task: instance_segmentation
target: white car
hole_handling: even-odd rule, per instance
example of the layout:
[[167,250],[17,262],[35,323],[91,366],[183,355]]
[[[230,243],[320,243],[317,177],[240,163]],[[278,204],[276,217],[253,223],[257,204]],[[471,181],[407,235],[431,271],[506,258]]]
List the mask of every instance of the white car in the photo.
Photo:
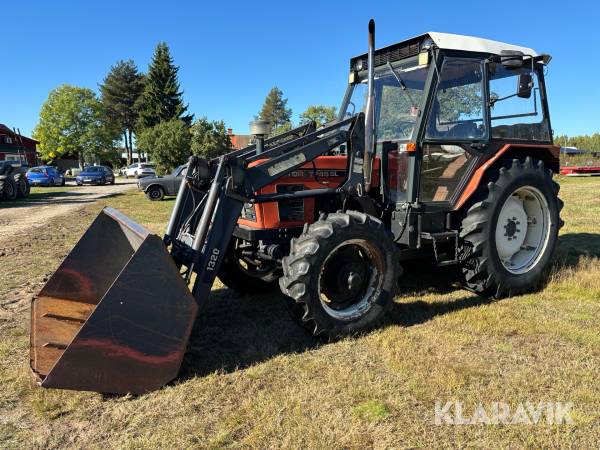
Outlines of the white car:
[[126,178],[133,177],[138,178],[148,176],[155,176],[156,174],[154,169],[151,164],[145,163],[134,163],[123,170],[124,174]]

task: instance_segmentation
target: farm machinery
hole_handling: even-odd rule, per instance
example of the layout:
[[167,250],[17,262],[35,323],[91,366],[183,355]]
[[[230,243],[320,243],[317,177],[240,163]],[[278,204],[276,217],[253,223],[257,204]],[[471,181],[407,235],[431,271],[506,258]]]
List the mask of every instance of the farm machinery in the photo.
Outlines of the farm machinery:
[[6,160],[4,161],[0,161],[0,200],[13,200],[17,198],[23,198],[28,196],[30,191],[30,186],[26,176],[27,169],[18,161]]
[[103,210],[31,304],[31,370],[37,382],[44,387],[138,394],[157,389],[177,376],[196,316],[208,299],[216,276],[231,288],[244,292],[280,288],[297,323],[316,336],[328,340],[369,330],[383,318],[393,299],[405,263],[428,257],[440,266],[455,266],[457,276],[466,288],[488,298],[514,295],[537,287],[551,260],[561,222],[558,186],[551,177],[559,170],[559,150],[553,143],[543,72],[551,57],[527,48],[466,36],[431,32],[376,50],[374,21],[369,22],[369,51],[350,60],[348,87],[337,119],[318,128],[312,122],[271,138],[265,123],[254,123],[255,144],[209,161],[190,156],[164,237],[157,236],[112,208]]

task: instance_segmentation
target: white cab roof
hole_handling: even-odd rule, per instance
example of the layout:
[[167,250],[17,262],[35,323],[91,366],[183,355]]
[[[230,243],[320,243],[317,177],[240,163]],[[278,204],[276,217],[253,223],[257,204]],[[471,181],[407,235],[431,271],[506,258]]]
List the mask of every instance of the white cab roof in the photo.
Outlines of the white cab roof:
[[520,51],[526,55],[538,56],[538,53],[533,49],[491,40],[475,37],[463,35],[435,32],[429,32],[427,33],[437,46],[442,49],[470,51],[495,54],[500,54],[502,50],[513,50]]

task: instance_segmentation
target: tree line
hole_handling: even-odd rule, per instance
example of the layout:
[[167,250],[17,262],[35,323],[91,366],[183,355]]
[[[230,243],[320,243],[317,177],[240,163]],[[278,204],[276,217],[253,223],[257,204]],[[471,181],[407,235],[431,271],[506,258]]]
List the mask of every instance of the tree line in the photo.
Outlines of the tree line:
[[[175,64],[166,43],[158,43],[146,73],[140,72],[133,60],[118,61],[110,70],[99,86],[99,96],[92,89],[64,84],[51,91],[40,112],[39,120],[32,135],[40,142],[39,149],[41,160],[51,163],[62,157],[70,157],[78,160],[81,167],[86,163],[96,160],[118,164],[123,145],[128,165],[132,163],[135,151],[146,153],[163,173],[185,162],[191,154],[210,159],[231,150],[232,143],[224,121],[211,121],[204,117],[194,120],[194,115],[189,113],[178,78],[179,67]],[[279,88],[273,87],[267,95],[263,105],[256,117],[271,122],[271,134],[277,134],[293,128],[291,109],[287,107],[287,100]],[[314,105],[309,107],[300,116],[301,123],[313,120],[319,125],[334,119],[336,115],[336,107]]]
[[595,133],[591,135],[568,136],[564,135],[560,135],[554,138],[554,144],[563,147],[576,147],[579,149],[585,150],[600,151],[600,133]]

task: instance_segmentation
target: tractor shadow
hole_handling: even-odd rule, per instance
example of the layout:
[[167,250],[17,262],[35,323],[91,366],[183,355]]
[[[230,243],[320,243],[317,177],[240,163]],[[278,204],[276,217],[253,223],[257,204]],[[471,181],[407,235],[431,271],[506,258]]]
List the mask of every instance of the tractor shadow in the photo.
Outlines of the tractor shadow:
[[[197,319],[190,341],[189,351],[184,360],[180,374],[180,379],[203,376],[216,371],[228,373],[254,365],[282,354],[302,353],[328,344],[310,335],[290,318],[284,298],[277,292],[266,294],[239,297],[230,289],[212,291],[211,298]],[[431,303],[418,300],[395,302],[381,327],[396,325],[411,326],[427,322],[437,316],[482,304],[488,301],[473,294],[452,301]],[[414,265],[403,277],[404,282],[398,297],[413,298],[429,293],[445,294],[457,290],[450,284],[456,279],[452,270],[441,270],[426,264],[422,266]]]
[[[203,376],[216,371],[228,373],[251,366],[283,354],[303,353],[327,344],[309,335],[290,318],[282,295],[276,291],[272,293],[239,296],[229,289],[212,291],[210,300],[197,319],[190,341],[190,350],[186,356],[180,374],[180,379]],[[400,288],[396,298],[381,327],[398,325],[408,327],[425,323],[436,317],[497,301],[484,298],[461,289],[457,283],[456,268],[438,268],[424,261],[406,264],[404,274],[400,281]],[[600,257],[600,234],[572,233],[560,236],[557,254],[551,271],[577,265],[580,258],[585,256]],[[459,290],[465,294],[453,300],[431,302],[420,300],[423,295],[444,295]]]
[[552,270],[557,272],[563,268],[570,268],[576,266],[583,257],[587,257],[600,258],[600,234],[590,233],[567,233],[559,236],[557,249]]

